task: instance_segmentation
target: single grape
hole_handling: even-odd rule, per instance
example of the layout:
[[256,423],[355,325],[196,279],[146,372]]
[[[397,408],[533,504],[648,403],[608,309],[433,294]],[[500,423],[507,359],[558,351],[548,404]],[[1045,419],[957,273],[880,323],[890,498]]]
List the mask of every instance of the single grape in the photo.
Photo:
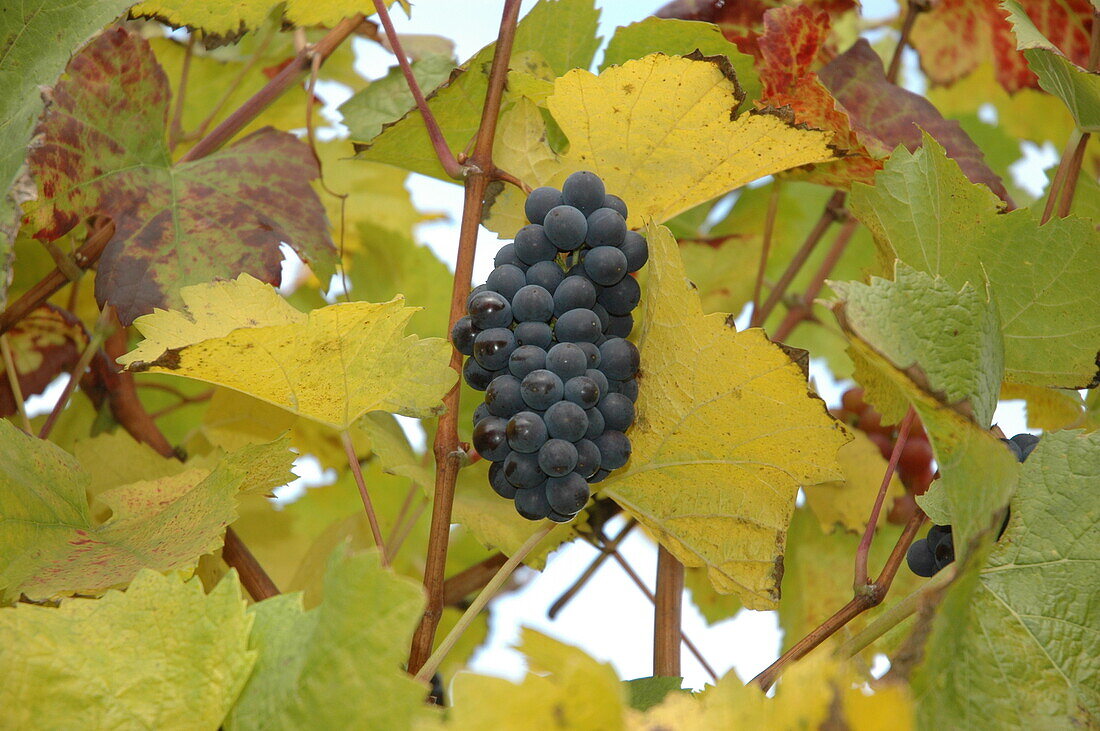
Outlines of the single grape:
[[614,210],[620,214],[624,219],[627,218],[628,210],[624,201],[618,196],[610,194],[606,194],[602,206],[604,208],[608,208]]
[[632,315],[628,314],[620,316],[609,316],[609,324],[604,332],[610,337],[617,337],[624,338],[628,337],[633,328],[634,321]]
[[599,337],[602,333],[598,316],[591,309],[579,308],[565,312],[559,316],[555,325],[555,334],[559,342],[569,342],[578,344],[582,342],[591,343]]
[[512,316],[511,307],[507,299],[502,295],[494,291],[486,290],[477,294],[471,299],[468,309],[473,325],[482,330],[493,328],[508,328],[512,323]]
[[1020,451],[1019,462],[1025,461],[1040,441],[1040,437],[1026,433],[1021,433],[1010,438],[1019,447]]
[[524,453],[536,453],[548,437],[548,433],[542,417],[538,414],[531,411],[520,411],[506,422],[506,432],[507,444],[513,450]]
[[564,385],[564,400],[574,403],[586,410],[595,406],[600,401],[601,393],[596,382],[585,375],[570,378]]
[[593,369],[598,368],[601,358],[598,346],[593,342],[576,342],[575,344],[585,353],[587,360],[587,364],[588,368]]
[[503,472],[504,466],[504,462],[494,462],[490,465],[489,472],[489,481],[491,486],[496,493],[502,497],[508,499],[513,499],[517,490],[507,479]]
[[547,500],[545,484],[517,491],[514,500],[517,513],[526,519],[534,521],[541,520],[549,516],[552,508]]
[[929,549],[927,541],[923,539],[918,539],[911,544],[906,554],[906,560],[910,569],[915,575],[927,578],[933,576],[937,571],[936,562],[935,557]]
[[501,246],[494,258],[494,266],[497,267],[507,264],[516,266],[522,270],[526,271],[527,265],[517,255],[513,244],[509,243]]
[[617,431],[624,432],[632,425],[635,417],[635,411],[633,402],[621,393],[610,393],[600,401],[598,408],[604,417],[605,428]]
[[595,474],[600,467],[601,463],[601,456],[598,448],[594,442],[588,439],[581,439],[574,445],[578,455],[577,461],[574,471],[582,477],[586,479]]
[[560,377],[548,369],[537,369],[528,374],[521,382],[521,393],[524,401],[531,408],[537,410],[546,410],[552,405],[560,401],[564,393],[564,385]]
[[544,349],[544,350],[550,347],[552,340],[552,331],[549,324],[544,322],[520,322],[515,327],[514,334],[517,344],[521,346],[526,345],[532,345]]
[[575,442],[585,437],[588,427],[588,419],[584,409],[571,401],[560,401],[551,405],[546,411],[544,419],[550,437]]
[[474,328],[471,318],[468,316],[464,316],[456,321],[451,333],[451,340],[456,350],[466,356],[471,356],[473,352],[474,339],[479,331]]
[[516,234],[513,245],[517,257],[527,265],[533,265],[539,262],[552,260],[557,254],[557,249],[548,237],[542,225],[530,224],[520,229]]
[[573,471],[577,463],[578,457],[577,449],[571,442],[560,439],[554,438],[547,441],[540,449],[538,453],[538,466],[545,475],[551,477],[559,477]]
[[550,210],[544,220],[545,234],[547,238],[557,250],[570,251],[580,248],[583,244],[587,233],[587,221],[584,213],[574,207],[567,205],[561,205]]
[[546,369],[554,373],[564,381],[577,376],[583,375],[588,366],[588,359],[584,351],[576,345],[570,342],[560,342],[547,350],[546,363]]
[[900,473],[915,473],[919,472],[928,466],[934,457],[932,449],[927,439],[913,438],[912,433],[905,443],[897,467]]
[[466,301],[466,305],[467,311],[474,297],[478,294],[488,289],[485,284],[481,284],[471,289],[471,290],[467,297]]
[[548,519],[555,523],[562,524],[570,522],[576,515],[563,515],[551,509],[547,516]]
[[590,491],[586,480],[575,472],[571,472],[563,477],[552,477],[547,480],[546,491],[546,498],[551,508],[561,514],[575,514],[583,508],[589,499]]
[[847,411],[853,414],[859,414],[863,409],[865,404],[863,400],[864,392],[862,388],[851,388],[843,394],[841,403],[843,408]]
[[623,244],[627,229],[624,217],[616,211],[610,208],[600,208],[588,215],[588,232],[586,240],[587,244],[593,248],[604,246],[618,247]]
[[639,365],[639,354],[635,345],[631,342],[621,338],[610,338],[600,346],[601,358],[601,369],[609,379],[620,380],[625,380],[632,377],[637,372]]
[[601,305],[597,304],[590,308],[594,312],[595,312],[600,321],[602,332],[606,332],[610,323],[610,316],[606,309]]
[[858,418],[858,428],[866,432],[870,433],[882,431],[888,434],[892,430],[888,427],[884,428],[881,419],[881,414],[869,405],[864,407]]
[[604,183],[596,174],[588,171],[580,171],[569,175],[562,187],[562,198],[565,204],[578,208],[587,216],[603,205],[606,193]]
[[516,292],[512,301],[512,314],[517,322],[548,322],[553,315],[554,303],[552,295],[543,287],[536,285],[525,285]]
[[510,451],[504,461],[503,471],[508,482],[518,489],[528,489],[541,484],[546,478],[539,466],[539,453],[526,453]]
[[937,562],[937,571],[942,568],[953,562],[955,558],[953,542],[953,538],[950,532],[949,532],[934,543],[930,539],[927,542]]
[[491,272],[486,281],[488,288],[501,294],[510,301],[519,289],[526,285],[526,275],[521,268],[511,264],[504,264],[498,266]]
[[629,272],[635,272],[639,270],[647,263],[649,254],[648,244],[646,240],[642,235],[632,231],[627,231],[623,241],[619,247],[626,257],[627,261],[627,268]]
[[529,268],[526,273],[526,284],[539,286],[553,294],[558,286],[565,277],[565,273],[556,261],[540,261]]
[[615,392],[627,397],[632,402],[636,402],[638,397],[639,389],[637,381],[635,378],[631,378],[624,381],[618,382],[618,390]]
[[584,267],[586,275],[595,283],[605,286],[615,285],[623,279],[627,272],[627,262],[625,254],[619,249],[612,246],[599,246],[588,251],[584,260]]
[[531,372],[545,367],[546,352],[542,348],[531,345],[523,345],[516,348],[509,357],[509,372],[518,379],[522,379]]
[[476,336],[473,349],[473,358],[485,369],[491,371],[503,370],[507,367],[509,357],[516,347],[514,335],[511,330],[503,327],[495,327],[483,331]]
[[[1022,452],[1018,443],[1012,439],[1008,438],[1002,438],[1001,440],[1013,454],[1013,457],[1022,462]],[[899,464],[899,470],[900,468],[900,462]],[[908,448],[908,443],[906,445]]]
[[590,309],[596,304],[597,296],[596,286],[584,276],[567,276],[558,286],[553,296],[554,308],[554,315],[559,316],[571,310],[582,308]]
[[473,431],[473,444],[478,453],[484,458],[495,462],[503,460],[509,452],[509,446],[506,431],[507,421],[501,418],[493,416],[478,422]]
[[475,426],[479,421],[492,415],[489,411],[488,406],[482,401],[475,409],[472,419],[472,425]]
[[588,484],[595,484],[603,481],[609,475],[611,471],[606,469],[601,468],[592,476],[587,479]]
[[532,223],[542,224],[548,212],[553,208],[562,204],[562,195],[560,191],[551,187],[544,186],[532,190],[525,201],[524,208],[527,219]]
[[480,391],[484,391],[496,376],[496,372],[487,370],[479,365],[474,358],[467,358],[463,368],[463,375],[466,382],[473,389]]
[[595,368],[589,368],[584,375],[593,380],[596,384],[601,398],[611,392],[609,381],[605,374],[601,371]]
[[499,376],[494,379],[486,390],[484,402],[492,415],[505,418],[509,418],[525,408],[520,391],[520,380],[511,374]]
[[588,427],[584,436],[587,439],[594,440],[602,434],[605,430],[605,425],[603,415],[597,408],[593,407],[585,411],[588,422]]
[[613,470],[625,465],[629,459],[631,452],[630,440],[622,432],[611,430],[605,430],[601,435],[593,439],[600,451],[602,468]]
[[625,276],[617,283],[611,286],[603,288],[598,295],[597,301],[606,308],[611,315],[629,315],[637,306],[641,297],[640,287],[635,279],[630,276]]

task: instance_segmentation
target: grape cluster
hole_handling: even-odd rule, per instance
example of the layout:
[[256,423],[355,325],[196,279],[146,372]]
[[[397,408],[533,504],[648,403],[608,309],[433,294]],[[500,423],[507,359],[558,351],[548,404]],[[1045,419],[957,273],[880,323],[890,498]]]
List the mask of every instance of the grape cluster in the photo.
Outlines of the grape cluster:
[[[922,577],[932,577],[955,559],[951,525],[933,525],[925,538],[914,541],[909,548],[906,555],[907,564],[913,573]],[[1024,462],[1038,443],[1039,437],[1025,433],[1014,435],[1011,439],[1001,439],[1020,462]],[[1010,517],[1006,514],[998,536],[1003,533]]]
[[546,186],[533,190],[525,202],[525,213],[530,223],[516,234],[514,242],[501,247],[486,283],[473,289],[467,301],[467,315],[456,323],[451,334],[455,348],[468,357],[462,371],[467,384],[486,393],[474,416],[473,445],[481,456],[491,461],[490,484],[500,496],[514,500],[517,513],[530,520],[568,521],[587,504],[591,486],[628,461],[632,447],[625,433],[634,421],[639,352],[627,339],[633,326],[632,312],[640,300],[640,287],[632,275],[649,259],[646,239],[626,227],[627,207],[619,197],[606,194],[603,182],[592,172],[570,174],[560,191]]

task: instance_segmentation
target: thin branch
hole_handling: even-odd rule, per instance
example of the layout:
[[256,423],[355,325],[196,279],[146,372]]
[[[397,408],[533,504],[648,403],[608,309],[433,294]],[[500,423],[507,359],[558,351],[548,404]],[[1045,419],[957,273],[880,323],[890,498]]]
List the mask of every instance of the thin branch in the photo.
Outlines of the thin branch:
[[397,59],[409,89],[424,120],[427,132],[440,163],[449,177],[458,180],[463,178],[465,170],[458,162],[450,149],[415,77],[394,27],[384,0],[374,0],[374,4],[393,52]]
[[1085,151],[1091,134],[1087,132],[1081,134],[1070,158],[1060,197],[1057,215],[1061,218],[1067,217],[1070,213],[1081,171]]
[[252,553],[232,528],[227,526],[222,552],[222,557],[226,564],[237,570],[241,582],[256,603],[277,595],[281,592],[273,581],[263,569]]
[[556,524],[548,523],[533,534],[502,566],[466,610],[446,637],[440,642],[438,647],[416,672],[415,679],[425,684],[432,677],[442,662],[480,612],[496,594],[519,565],[554,528]]
[[[519,0],[506,0],[491,68],[486,96],[471,165],[466,176],[463,215],[461,220],[448,330],[463,314],[471,282],[478,230],[481,222],[484,195],[492,174],[492,147],[520,6]],[[436,467],[433,508],[424,573],[427,602],[424,614],[412,641],[408,666],[410,672],[417,673],[430,654],[443,606],[444,578],[456,479],[464,454],[459,447],[457,429],[459,406],[459,388],[457,383],[444,398],[445,412],[440,416],[433,445]],[[449,366],[461,374],[462,355],[453,350]]]
[[419,490],[419,486],[414,482],[410,482],[408,490],[396,517],[394,519],[390,538],[386,545],[386,553],[392,556],[394,552],[393,546],[394,540],[408,513],[416,494]]
[[1047,223],[1054,213],[1055,205],[1061,195],[1068,177],[1072,159],[1075,155],[1078,144],[1086,137],[1080,130],[1074,129],[1059,161],[1058,166],[1049,186],[1043,212],[1040,219],[1040,225]]
[[528,195],[532,192],[532,188],[526,183],[510,173],[498,167],[493,167],[493,179],[498,180],[513,185],[522,191],[524,195]]
[[183,61],[180,79],[174,103],[174,110],[168,133],[168,145],[169,151],[174,150],[182,136],[182,116],[188,80],[196,39],[196,32],[192,31],[189,36]]
[[891,59],[886,75],[888,82],[896,84],[900,68],[900,63],[905,49],[909,43],[912,30],[918,15],[927,9],[928,0],[909,0],[899,39]]
[[622,542],[638,523],[632,518],[627,521],[618,534],[608,541],[599,549],[599,553],[579,577],[550,607],[548,611],[548,616],[552,621],[557,615],[580,591],[610,557],[612,552],[617,550]]
[[488,582],[507,561],[507,556],[499,552],[492,555],[481,562],[470,567],[457,574],[446,579],[444,593],[444,602],[446,606],[456,605],[472,592],[482,589]]
[[684,583],[684,565],[662,545],[658,544],[658,559],[655,598],[653,653],[653,675],[660,677],[677,677],[681,676],[680,649],[682,602]]
[[181,408],[189,405],[209,401],[215,393],[215,389],[209,389],[193,396],[183,395],[177,403],[170,405],[150,414],[151,418],[156,420]]
[[341,433],[341,440],[365,509],[366,514],[369,521],[375,544],[380,553],[383,567],[389,565],[384,541],[373,505],[362,473],[361,466],[350,435],[348,431],[344,429]]
[[7,334],[1,334],[0,339],[0,351],[8,380],[18,414],[22,423],[22,430],[29,434],[34,433],[26,411],[24,398],[19,380]]
[[916,411],[910,406],[900,425],[898,435],[885,471],[863,535],[856,551],[854,588],[858,591],[869,582],[868,567],[868,558],[875,531],[878,525],[881,509],[891,482],[904,449],[912,426],[916,420]]
[[67,405],[73,392],[90,364],[92,359],[99,350],[111,330],[111,306],[104,307],[100,314],[93,331],[93,335],[71,372],[68,380],[59,398],[44,423],[38,435],[39,439],[46,439]]
[[[395,560],[406,540],[427,507],[428,501],[426,497],[422,496],[416,507],[409,516],[406,522],[399,530],[395,530],[390,542],[393,544],[392,551],[387,545],[387,554],[391,561]],[[421,488],[417,484],[416,488],[419,492]]]
[[760,316],[760,296],[767,265],[773,234],[779,199],[780,181],[773,182],[764,224],[761,254],[752,297],[752,314],[749,327],[761,327],[764,321]]
[[790,310],[773,335],[772,339],[776,341],[782,341],[786,339],[797,325],[811,315],[814,300],[820,292],[829,276],[843,254],[858,225],[858,221],[853,218],[848,220],[838,233],[833,245],[823,260],[821,265],[805,291],[799,304]]

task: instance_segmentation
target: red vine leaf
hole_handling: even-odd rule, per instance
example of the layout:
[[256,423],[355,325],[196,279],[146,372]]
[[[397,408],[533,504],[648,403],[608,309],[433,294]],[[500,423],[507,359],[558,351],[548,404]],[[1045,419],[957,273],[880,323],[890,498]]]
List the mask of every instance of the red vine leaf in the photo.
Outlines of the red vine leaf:
[[116,234],[102,255],[96,280],[97,302],[114,305],[124,325],[158,307],[179,306],[179,287],[246,273],[277,285],[281,271],[280,241],[288,243],[316,269],[323,282],[334,270],[335,254],[323,208],[308,181],[318,176],[317,166],[307,147],[291,135],[264,128],[205,158],[192,162],[173,164],[164,138],[170,98],[168,81],[145,40],[120,28],[104,32],[70,62],[67,71],[52,92],[52,99],[37,132],[41,141],[28,158],[43,202],[31,218],[40,240],[55,240],[92,214],[106,214],[115,220]]

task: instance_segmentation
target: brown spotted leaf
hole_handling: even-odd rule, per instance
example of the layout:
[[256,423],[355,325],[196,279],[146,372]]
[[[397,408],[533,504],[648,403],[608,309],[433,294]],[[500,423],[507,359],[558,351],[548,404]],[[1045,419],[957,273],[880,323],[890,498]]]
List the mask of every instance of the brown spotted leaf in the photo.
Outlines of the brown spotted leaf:
[[42,202],[33,218],[39,240],[55,240],[92,213],[113,217],[117,233],[102,255],[96,280],[97,301],[116,306],[124,325],[158,307],[179,306],[178,289],[183,286],[248,273],[268,283],[279,283],[281,266],[280,241],[290,244],[326,282],[334,267],[335,254],[323,208],[309,183],[319,172],[307,147],[289,134],[265,128],[201,160],[174,164],[164,138],[170,98],[168,81],[145,40],[120,28],[104,32],[73,60],[52,93],[52,100],[37,131],[42,140],[29,157]]
[[[6,333],[23,398],[40,393],[60,374],[70,371],[76,364],[88,341],[88,335],[80,321],[71,314],[52,305],[46,304],[32,311]],[[0,363],[0,417],[6,417],[16,412],[16,404],[4,363]]]

